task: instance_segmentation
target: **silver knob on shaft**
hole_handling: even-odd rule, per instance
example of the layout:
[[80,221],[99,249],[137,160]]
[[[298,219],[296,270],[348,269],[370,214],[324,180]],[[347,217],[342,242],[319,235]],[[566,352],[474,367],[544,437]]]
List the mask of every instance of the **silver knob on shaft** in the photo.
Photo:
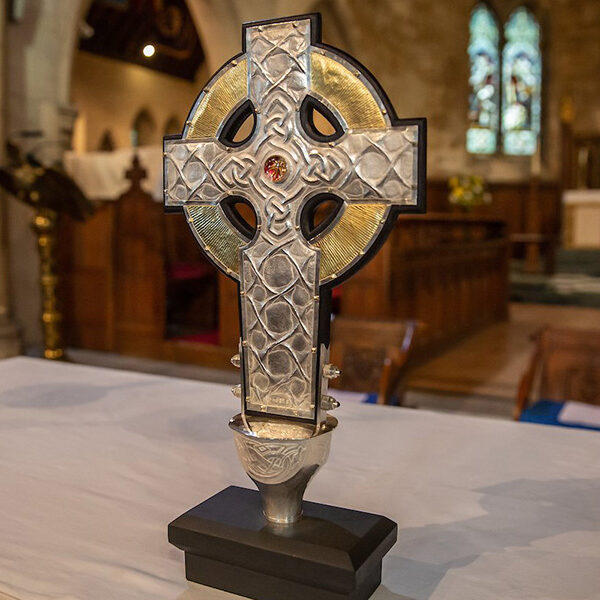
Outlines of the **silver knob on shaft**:
[[323,366],[323,376],[328,379],[335,379],[341,375],[341,370],[336,366],[332,364],[328,363]]

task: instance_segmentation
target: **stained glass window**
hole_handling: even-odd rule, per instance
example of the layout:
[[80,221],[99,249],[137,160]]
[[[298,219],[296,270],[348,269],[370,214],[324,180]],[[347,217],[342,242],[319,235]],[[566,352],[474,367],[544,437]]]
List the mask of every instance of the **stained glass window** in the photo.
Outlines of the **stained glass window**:
[[499,31],[497,22],[493,13],[485,4],[479,4],[473,10],[470,22],[470,40],[468,50],[470,62],[470,75],[469,82],[471,90],[469,100],[469,127],[467,131],[466,147],[468,152],[480,154],[491,154],[496,151],[499,120]]
[[502,118],[503,147],[505,154],[518,155],[532,155],[536,151],[541,119],[541,61],[539,24],[531,12],[526,7],[520,7],[512,12],[504,28],[505,42],[502,58],[502,79],[503,85]]

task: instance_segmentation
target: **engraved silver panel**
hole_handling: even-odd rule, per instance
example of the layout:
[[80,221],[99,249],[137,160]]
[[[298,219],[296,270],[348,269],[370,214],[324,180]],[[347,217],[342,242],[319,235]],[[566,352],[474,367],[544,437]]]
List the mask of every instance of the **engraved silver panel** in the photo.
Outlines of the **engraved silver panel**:
[[[318,409],[317,393],[319,376],[317,358],[319,251],[302,237],[299,224],[301,210],[306,200],[317,193],[331,191],[349,203],[374,201],[392,204],[416,205],[417,125],[367,130],[349,130],[338,140],[327,145],[308,138],[301,125],[298,109],[310,87],[310,20],[247,27],[248,91],[257,113],[256,132],[244,146],[232,150],[214,139],[167,141],[165,145],[165,192],[167,205],[216,204],[230,194],[243,196],[251,202],[257,214],[258,230],[254,239],[241,250],[240,288],[241,292],[243,373],[246,409],[255,411],[314,420]],[[284,180],[276,183],[266,176],[262,167],[270,156],[279,156],[287,162],[288,172]]]

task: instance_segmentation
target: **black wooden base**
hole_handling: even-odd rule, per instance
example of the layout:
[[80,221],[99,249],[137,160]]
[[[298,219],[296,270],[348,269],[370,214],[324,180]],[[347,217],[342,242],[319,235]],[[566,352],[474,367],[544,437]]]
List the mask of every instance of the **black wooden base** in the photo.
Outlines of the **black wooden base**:
[[264,518],[258,491],[231,486],[175,519],[168,527],[169,541],[185,552],[186,576],[188,580],[258,600],[367,600],[380,584],[382,559],[396,541],[397,525],[386,517],[304,501],[302,519],[294,525],[282,526],[271,525]]

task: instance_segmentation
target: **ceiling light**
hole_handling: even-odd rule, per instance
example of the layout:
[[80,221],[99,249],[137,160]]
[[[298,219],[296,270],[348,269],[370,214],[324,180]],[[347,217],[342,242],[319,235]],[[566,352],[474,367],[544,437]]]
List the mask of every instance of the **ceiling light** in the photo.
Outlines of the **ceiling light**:
[[155,53],[155,49],[154,45],[150,44],[147,44],[143,49],[143,55],[148,58],[152,57]]

